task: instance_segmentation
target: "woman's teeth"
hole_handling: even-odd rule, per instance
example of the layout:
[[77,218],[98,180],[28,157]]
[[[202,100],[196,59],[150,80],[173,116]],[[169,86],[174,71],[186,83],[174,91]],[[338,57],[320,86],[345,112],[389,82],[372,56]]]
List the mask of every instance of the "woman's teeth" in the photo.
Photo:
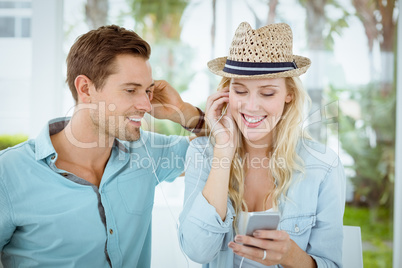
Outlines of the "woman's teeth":
[[247,122],[252,123],[257,123],[261,121],[266,118],[266,116],[258,117],[249,117],[244,114],[243,115],[244,118]]

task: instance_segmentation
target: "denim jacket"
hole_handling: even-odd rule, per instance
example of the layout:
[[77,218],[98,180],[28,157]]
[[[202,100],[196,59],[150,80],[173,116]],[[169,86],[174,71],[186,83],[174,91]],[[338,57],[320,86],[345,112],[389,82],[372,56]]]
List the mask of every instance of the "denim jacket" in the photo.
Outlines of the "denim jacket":
[[[281,216],[278,230],[285,230],[296,243],[302,249],[316,261],[318,267],[342,267],[343,217],[345,201],[345,177],[343,167],[336,153],[320,143],[300,138],[296,151],[304,162],[304,173],[294,172],[291,185],[285,198],[280,198],[278,206]],[[233,267],[233,251],[228,247],[228,243],[234,239],[233,219],[235,212],[230,200],[227,200],[227,214],[223,222],[213,206],[209,204],[202,194],[203,189],[209,175],[213,153],[213,149],[205,136],[193,140],[187,152],[187,167],[185,177],[185,194],[183,210],[180,216],[179,236],[181,246],[186,254],[195,262],[202,263],[203,267],[214,268]]]

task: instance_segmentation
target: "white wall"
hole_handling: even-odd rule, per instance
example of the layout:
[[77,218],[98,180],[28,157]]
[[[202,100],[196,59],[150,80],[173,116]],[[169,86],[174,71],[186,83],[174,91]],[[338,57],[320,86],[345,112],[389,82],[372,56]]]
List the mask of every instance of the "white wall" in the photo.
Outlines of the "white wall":
[[64,34],[63,29],[63,0],[53,1],[55,0],[33,0],[32,31],[32,85],[30,99],[31,103],[30,112],[30,128],[28,134],[32,137],[36,137],[49,119],[56,117],[62,116],[62,93],[64,84],[62,71],[63,57],[63,38]]
[[38,134],[46,122],[53,117],[62,116],[62,92],[64,83],[62,72],[63,56],[62,52],[63,28],[63,0],[32,0],[32,10],[21,10],[15,9],[1,10],[3,15],[23,15],[31,17],[31,38],[0,38],[0,134],[13,134],[22,133],[34,137]]
[[30,38],[0,38],[0,125],[0,134],[28,133],[29,129],[30,109],[30,97],[31,83],[30,85],[32,60],[31,61],[32,50],[31,45],[32,43]]
[[184,254],[180,249],[176,226],[180,212],[181,212],[184,198],[184,177],[180,177],[171,183],[164,182],[156,187],[155,195],[154,208],[152,214],[153,221],[152,224],[152,251],[151,268],[157,268],[161,267],[166,268],[175,268],[179,267],[188,268],[201,268],[201,265],[193,262],[187,257]]

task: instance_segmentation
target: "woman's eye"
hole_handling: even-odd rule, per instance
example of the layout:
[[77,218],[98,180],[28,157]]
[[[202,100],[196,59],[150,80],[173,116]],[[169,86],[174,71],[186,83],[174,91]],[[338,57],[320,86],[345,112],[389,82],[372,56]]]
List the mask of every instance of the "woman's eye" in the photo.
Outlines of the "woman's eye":
[[241,94],[245,94],[248,92],[242,91],[236,91],[235,89],[235,93],[241,95]]
[[130,93],[134,93],[136,91],[133,89],[126,89],[126,92]]
[[274,95],[274,93],[271,93],[267,94],[261,94],[264,96],[269,97]]

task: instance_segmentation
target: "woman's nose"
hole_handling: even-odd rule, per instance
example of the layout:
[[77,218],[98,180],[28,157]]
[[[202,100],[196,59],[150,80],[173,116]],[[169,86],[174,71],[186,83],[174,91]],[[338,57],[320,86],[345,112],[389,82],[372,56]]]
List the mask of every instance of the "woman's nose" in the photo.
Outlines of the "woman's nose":
[[255,94],[250,94],[247,99],[246,103],[244,105],[245,110],[250,111],[254,111],[259,109],[259,100],[258,96],[254,95]]

